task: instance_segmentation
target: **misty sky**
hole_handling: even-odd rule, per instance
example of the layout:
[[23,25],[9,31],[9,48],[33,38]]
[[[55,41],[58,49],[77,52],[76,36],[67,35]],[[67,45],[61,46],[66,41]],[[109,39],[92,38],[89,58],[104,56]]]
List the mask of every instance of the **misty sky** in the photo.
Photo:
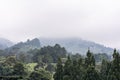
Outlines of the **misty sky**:
[[81,38],[103,44],[107,46],[120,49],[120,1],[118,0],[0,0],[0,37],[2,37],[10,40],[16,42],[23,41],[27,39],[27,38],[42,37],[53,37],[57,38],[72,37],[76,37]]

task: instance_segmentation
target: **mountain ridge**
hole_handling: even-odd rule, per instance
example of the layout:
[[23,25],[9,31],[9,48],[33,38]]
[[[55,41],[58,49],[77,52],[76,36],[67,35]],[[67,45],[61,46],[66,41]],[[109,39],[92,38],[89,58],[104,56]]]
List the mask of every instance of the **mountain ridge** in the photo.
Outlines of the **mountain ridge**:
[[99,44],[95,42],[84,40],[80,38],[39,38],[39,39],[41,43],[42,48],[44,46],[50,45],[51,46],[52,46],[56,44],[60,44],[61,46],[66,48],[67,51],[74,54],[77,53],[84,54],[82,55],[86,54],[86,53],[88,49],[88,48],[94,53],[103,53],[112,54],[113,50],[113,48],[107,47],[106,47],[103,45]]
[[[27,51],[31,48],[33,47],[33,49],[36,48],[38,48],[50,45],[50,46],[54,46],[55,44],[59,44],[63,47],[65,47],[68,52],[73,54],[78,53],[83,55],[86,54],[87,50],[89,49],[94,53],[103,53],[112,54],[113,50],[113,48],[107,47],[106,47],[103,45],[99,44],[95,42],[90,41],[81,39],[82,38],[35,38],[31,40],[28,39],[26,42],[20,42],[14,45],[11,45],[8,47],[3,48],[6,49],[8,51],[10,50],[11,52],[14,48],[15,50],[19,48],[21,48],[18,50],[22,51],[22,50],[26,52]],[[4,43],[4,38],[3,41]],[[34,45],[36,46],[31,46]]]
[[5,49],[5,52],[8,54],[14,54],[27,53],[27,51],[34,49],[39,48],[41,47],[39,39],[35,38],[31,40],[28,39],[26,42],[20,42],[10,47]]
[[0,38],[0,49],[4,50],[5,49],[14,45],[14,43],[13,42],[9,40],[4,38]]

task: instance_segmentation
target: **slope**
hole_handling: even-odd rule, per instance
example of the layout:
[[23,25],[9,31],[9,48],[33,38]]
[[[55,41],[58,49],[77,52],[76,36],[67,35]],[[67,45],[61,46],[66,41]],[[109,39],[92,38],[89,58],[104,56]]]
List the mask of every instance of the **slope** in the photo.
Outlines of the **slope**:
[[57,39],[53,38],[39,38],[39,39],[41,42],[41,46],[45,46],[50,45],[52,46],[56,44],[56,43],[61,45],[61,46],[65,47],[67,51],[74,54],[77,53],[84,54],[82,55],[86,54],[86,52],[88,49],[89,47],[90,49],[93,53],[106,53],[111,54],[113,51],[113,49],[108,47],[103,46],[105,45],[98,44],[94,42],[88,41],[82,39],[76,38],[61,38]]

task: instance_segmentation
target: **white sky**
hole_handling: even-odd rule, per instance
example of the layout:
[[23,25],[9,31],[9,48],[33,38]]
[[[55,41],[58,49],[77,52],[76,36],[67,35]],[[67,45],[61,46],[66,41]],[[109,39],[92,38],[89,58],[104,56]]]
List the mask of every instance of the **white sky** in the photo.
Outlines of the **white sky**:
[[84,39],[93,41],[115,48],[120,48],[120,1],[118,0],[0,0],[0,37],[3,37],[15,42],[23,41],[27,39],[27,38],[42,37],[59,37],[57,38],[64,37],[79,37]]

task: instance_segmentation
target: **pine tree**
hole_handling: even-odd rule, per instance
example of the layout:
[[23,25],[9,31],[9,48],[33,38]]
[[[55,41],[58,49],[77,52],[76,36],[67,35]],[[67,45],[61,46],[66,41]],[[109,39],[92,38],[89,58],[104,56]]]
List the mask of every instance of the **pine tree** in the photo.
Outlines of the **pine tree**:
[[110,62],[106,61],[107,60],[103,60],[101,66],[100,74],[102,79],[103,80],[107,80],[107,76],[111,66],[110,67]]
[[111,67],[108,74],[107,79],[108,80],[120,80],[120,59],[119,54],[116,50],[115,48],[113,55],[113,60],[111,64]]
[[56,72],[54,75],[54,80],[63,80],[63,67],[61,59],[59,58],[58,60]]
[[72,76],[72,59],[71,61],[70,56],[68,56],[68,58],[66,62],[65,61],[64,70],[64,80],[68,79],[69,77],[69,80],[71,80]]
[[85,58],[85,70],[86,68],[85,73],[81,79],[82,80],[100,80],[100,78],[99,74],[95,69],[95,59],[93,55],[90,51],[89,49],[87,53],[87,58]]
[[85,71],[84,62],[82,58],[81,57],[78,61],[77,70],[77,75],[78,73],[77,80],[80,80],[83,75],[84,73],[85,75]]
[[71,67],[71,79],[74,80],[80,80],[78,79],[79,73],[78,62],[75,60],[74,60]]
[[89,49],[87,53],[87,58],[85,58],[85,66],[86,68],[90,66],[94,66],[95,68],[95,59],[93,55],[90,51]]
[[89,66],[86,71],[86,72],[82,78],[81,80],[101,80],[98,73],[93,66]]

